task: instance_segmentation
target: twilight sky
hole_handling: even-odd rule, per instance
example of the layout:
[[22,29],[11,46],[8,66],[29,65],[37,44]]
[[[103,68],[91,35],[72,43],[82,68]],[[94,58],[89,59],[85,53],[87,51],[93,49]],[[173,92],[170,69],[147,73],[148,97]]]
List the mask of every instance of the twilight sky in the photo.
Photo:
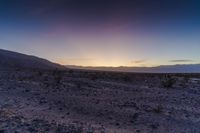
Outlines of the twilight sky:
[[58,63],[72,65],[95,66],[151,66],[177,64],[189,64],[200,63],[200,1],[196,0],[0,0],[0,48],[37,56],[45,58]]

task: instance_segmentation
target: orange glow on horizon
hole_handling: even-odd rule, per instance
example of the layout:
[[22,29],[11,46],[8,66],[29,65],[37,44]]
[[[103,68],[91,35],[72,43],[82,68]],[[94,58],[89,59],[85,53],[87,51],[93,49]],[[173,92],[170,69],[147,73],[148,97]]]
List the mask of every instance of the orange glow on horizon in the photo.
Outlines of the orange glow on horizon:
[[144,63],[134,63],[129,61],[129,63],[127,60],[127,62],[123,60],[112,60],[114,61],[110,60],[111,61],[107,60],[103,60],[87,59],[76,58],[72,59],[60,59],[55,62],[62,65],[73,65],[77,66],[90,67],[121,67],[119,66],[128,67],[152,67],[157,65],[155,65]]

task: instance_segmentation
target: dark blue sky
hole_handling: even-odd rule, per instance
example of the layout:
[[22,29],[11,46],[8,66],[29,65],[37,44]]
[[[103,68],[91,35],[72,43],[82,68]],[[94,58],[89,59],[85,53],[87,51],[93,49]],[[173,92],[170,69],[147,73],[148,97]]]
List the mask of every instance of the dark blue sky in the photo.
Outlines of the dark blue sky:
[[200,41],[199,37],[200,33],[200,2],[197,0],[0,0],[0,48],[12,50],[29,54],[37,55],[63,64],[67,64],[100,66],[151,66],[165,64],[177,64],[200,63]]

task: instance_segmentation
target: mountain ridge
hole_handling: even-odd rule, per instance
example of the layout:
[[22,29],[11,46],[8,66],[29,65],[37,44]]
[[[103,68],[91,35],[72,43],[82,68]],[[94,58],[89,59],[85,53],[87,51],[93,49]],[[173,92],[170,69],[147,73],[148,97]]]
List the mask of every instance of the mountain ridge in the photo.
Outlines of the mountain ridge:
[[85,66],[87,67],[82,66],[68,65],[66,65],[66,67],[76,69],[81,69],[92,70],[109,71],[126,72],[133,72],[150,73],[200,73],[200,64],[178,64],[174,65],[163,65],[152,67],[128,67],[124,66],[114,67],[93,67]]
[[36,68],[45,69],[65,69],[69,68],[74,69],[95,70],[106,71],[128,72],[150,73],[200,73],[200,64],[185,64],[167,65],[163,65],[152,67],[129,67],[125,66],[115,67],[89,67],[91,66],[85,67],[81,66],[69,65],[65,65],[65,66],[55,63],[52,62],[46,59],[41,58],[36,56],[24,54],[22,53],[12,51],[1,49],[0,50],[0,66],[1,70],[3,68],[29,68],[38,69]]
[[31,55],[27,55],[22,53],[12,51],[1,49],[0,50],[0,68],[29,68],[38,69],[36,68],[45,69],[64,69],[65,67],[59,64],[51,62],[51,61],[35,56]]

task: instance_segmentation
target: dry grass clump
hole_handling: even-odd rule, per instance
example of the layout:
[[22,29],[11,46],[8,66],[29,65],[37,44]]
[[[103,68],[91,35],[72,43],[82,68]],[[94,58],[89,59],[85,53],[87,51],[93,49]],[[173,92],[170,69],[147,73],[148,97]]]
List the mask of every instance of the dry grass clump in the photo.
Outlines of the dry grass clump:
[[176,79],[169,75],[168,76],[167,74],[161,82],[162,86],[165,88],[172,88],[176,82]]

